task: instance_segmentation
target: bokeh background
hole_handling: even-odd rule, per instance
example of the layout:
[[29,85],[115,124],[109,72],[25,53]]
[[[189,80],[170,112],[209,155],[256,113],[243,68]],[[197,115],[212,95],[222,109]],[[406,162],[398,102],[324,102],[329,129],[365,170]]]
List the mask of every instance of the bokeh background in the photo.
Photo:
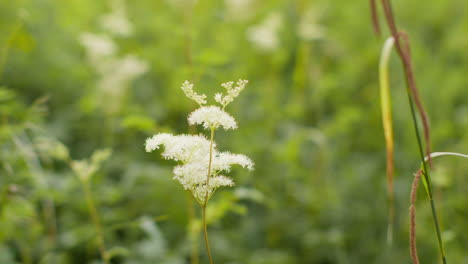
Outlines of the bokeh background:
[[[185,80],[191,80],[198,91],[211,95],[222,90],[221,83],[242,78],[250,81],[246,89],[227,109],[239,122],[239,130],[217,133],[216,140],[220,149],[249,155],[257,165],[255,171],[233,170],[236,188],[220,190],[213,198],[209,208],[210,236],[215,262],[228,264],[359,263],[410,263],[408,243],[408,205],[412,175],[420,166],[400,62],[393,52],[390,68],[394,116],[396,173],[395,178],[396,217],[392,244],[387,241],[387,203],[384,136],[381,126],[378,83],[378,59],[387,31],[379,38],[373,33],[367,1],[330,0],[197,0],[93,0],[0,0],[0,264],[26,263],[63,264],[101,263],[80,183],[64,158],[68,152],[73,160],[88,159],[95,150],[108,149],[113,152],[92,177],[91,183],[104,228],[105,242],[114,263],[206,264],[198,209],[178,183],[171,179],[172,162],[162,160],[159,153],[145,153],[144,140],[157,132],[198,133],[202,129],[187,126],[186,115],[197,107],[179,88]],[[468,2],[463,0],[399,1],[393,3],[398,24],[410,35],[417,82],[430,119],[433,151],[468,152]],[[467,191],[468,162],[457,158],[441,158],[435,161],[433,181],[449,263],[468,263],[468,209]],[[422,263],[439,263],[438,249],[427,199],[421,187],[417,205],[418,245]]]

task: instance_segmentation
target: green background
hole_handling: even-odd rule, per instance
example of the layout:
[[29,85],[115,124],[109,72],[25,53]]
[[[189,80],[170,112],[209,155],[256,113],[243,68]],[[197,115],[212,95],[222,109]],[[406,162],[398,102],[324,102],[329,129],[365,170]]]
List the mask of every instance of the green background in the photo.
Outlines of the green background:
[[[220,149],[248,155],[256,164],[254,172],[238,169],[231,172],[237,187],[220,190],[209,203],[209,231],[215,263],[235,264],[344,263],[409,263],[409,193],[413,174],[420,166],[400,61],[393,52],[390,70],[394,117],[396,218],[392,246],[387,243],[387,200],[385,168],[385,146],[381,121],[378,80],[378,63],[381,47],[388,33],[385,28],[380,39],[373,33],[367,1],[330,0],[265,0],[235,1],[143,0],[125,1],[124,10],[133,29],[130,35],[117,35],[102,27],[101,18],[112,10],[110,1],[72,0],[0,0],[0,235],[0,264],[27,263],[100,263],[94,232],[79,181],[62,158],[67,148],[73,160],[88,158],[96,149],[111,148],[112,154],[90,181],[103,222],[106,244],[113,256],[112,263],[156,263],[169,264],[190,263],[190,255],[197,250],[202,263],[207,263],[199,223],[199,211],[179,184],[171,178],[172,162],[161,159],[159,152],[144,152],[144,139],[158,132],[183,133],[206,132],[187,125],[186,116],[197,107],[179,88],[186,79],[195,82],[195,90],[212,95],[223,90],[218,84],[232,80],[249,79],[247,89],[226,109],[238,120],[239,130],[218,132],[215,138]],[[416,79],[430,120],[433,151],[468,151],[468,2],[463,0],[399,1],[393,3],[397,22],[410,36]],[[449,263],[468,263],[467,163],[464,159],[443,157],[435,161],[433,174],[434,188]],[[102,60],[91,61],[79,39],[84,32],[108,36],[116,46],[115,59],[132,55],[147,65],[142,74],[117,83],[123,94],[109,97],[98,82],[104,77],[116,77],[113,64],[102,74],[97,70]],[[420,187],[417,205],[418,248],[422,263],[440,263],[428,200]],[[265,41],[271,34],[270,46],[262,46],[252,38],[255,34]],[[269,32],[264,36],[257,31],[262,27]],[[302,34],[304,27],[314,34]]]

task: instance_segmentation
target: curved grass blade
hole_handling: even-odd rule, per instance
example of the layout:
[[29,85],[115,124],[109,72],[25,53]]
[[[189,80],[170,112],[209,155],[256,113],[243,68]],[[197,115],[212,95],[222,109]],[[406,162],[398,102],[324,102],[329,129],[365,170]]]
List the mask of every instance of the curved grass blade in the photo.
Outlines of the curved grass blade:
[[395,41],[393,37],[389,37],[386,41],[383,47],[380,59],[379,68],[380,96],[382,118],[386,147],[386,156],[387,154],[386,168],[388,195],[388,215],[387,238],[388,245],[392,245],[393,236],[394,214],[394,195],[393,186],[394,164],[394,152],[393,129],[393,125],[391,105],[390,85],[389,78],[389,72],[388,68],[389,60]]

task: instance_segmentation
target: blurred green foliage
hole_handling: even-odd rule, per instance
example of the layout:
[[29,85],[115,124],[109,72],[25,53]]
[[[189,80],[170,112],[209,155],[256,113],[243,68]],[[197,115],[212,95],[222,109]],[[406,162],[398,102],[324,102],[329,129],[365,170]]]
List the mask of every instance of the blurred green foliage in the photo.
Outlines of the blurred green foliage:
[[[240,78],[251,80],[247,88],[229,110],[239,120],[240,128],[234,132],[220,132],[216,139],[220,148],[248,154],[256,164],[255,172],[235,171],[236,189],[221,191],[209,208],[211,245],[216,263],[237,264],[340,263],[409,263],[408,234],[408,212],[410,183],[419,163],[400,63],[393,57],[391,71],[394,116],[396,173],[395,184],[397,213],[393,246],[386,245],[386,219],[385,148],[379,108],[377,70],[379,53],[383,40],[373,36],[367,1],[245,0],[208,1],[172,0],[101,1],[81,0],[0,0],[0,264],[26,263],[65,264],[100,263],[95,234],[77,178],[65,161],[69,154],[72,160],[85,160],[97,149],[112,148],[112,155],[101,164],[90,181],[103,223],[106,245],[114,263],[140,264],[149,263],[190,263],[190,255],[198,251],[201,263],[206,263],[198,216],[186,193],[171,178],[171,164],[160,159],[158,153],[145,154],[143,144],[146,137],[164,131],[178,133],[197,132],[186,124],[186,116],[196,106],[178,89],[185,79],[195,82],[196,89],[211,95],[220,90],[219,83]],[[434,151],[468,152],[468,128],[468,34],[468,2],[437,0],[429,3],[422,1],[393,1],[398,24],[410,34],[417,81],[430,118]],[[434,183],[449,263],[468,263],[467,184],[468,164],[456,158],[442,158],[435,162]],[[422,263],[436,263],[438,253],[429,208],[421,191],[417,215],[419,252]],[[85,33],[108,38],[108,42],[97,42],[95,51],[105,53],[95,57],[83,39]]]

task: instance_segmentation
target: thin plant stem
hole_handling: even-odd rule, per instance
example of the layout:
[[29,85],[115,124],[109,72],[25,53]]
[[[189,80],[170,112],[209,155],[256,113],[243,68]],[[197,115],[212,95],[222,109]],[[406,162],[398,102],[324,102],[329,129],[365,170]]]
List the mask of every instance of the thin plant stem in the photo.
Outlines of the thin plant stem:
[[441,230],[438,219],[437,211],[436,209],[432,191],[432,184],[426,160],[424,154],[421,137],[419,133],[419,128],[418,128],[416,116],[411,96],[408,91],[408,96],[415,130],[418,143],[418,146],[421,157],[423,170],[423,178],[426,183],[427,191],[428,196],[431,207],[431,212],[436,233],[438,244],[439,249],[441,254],[443,264],[447,264],[445,253],[443,242],[441,236]]
[[99,251],[102,259],[105,264],[109,264],[109,260],[108,260],[105,247],[105,243],[100,219],[93,197],[90,186],[89,187],[89,182],[84,180],[80,180],[83,190],[85,194],[86,201],[89,213],[96,230],[96,240],[98,244]]
[[[430,176],[427,167],[427,163],[431,164],[430,153],[430,141],[429,128],[427,116],[420,100],[418,92],[412,67],[410,49],[408,37],[405,33],[398,31],[391,6],[390,0],[381,0],[385,15],[386,21],[392,35],[395,40],[395,46],[402,63],[405,75],[407,89],[407,93],[411,111],[412,119],[416,135],[421,160],[423,169],[423,179],[425,183],[428,196],[430,202],[433,221],[435,227],[438,244],[443,264],[447,264],[443,242],[441,238],[441,232],[436,209],[433,198]],[[420,134],[414,106],[415,103],[421,118],[424,130],[424,134],[426,145],[426,152],[429,157],[428,161],[426,162],[424,153],[422,140]],[[401,40],[403,40],[403,46]]]
[[194,206],[193,199],[190,193],[188,191],[187,194],[187,201],[188,223],[188,227],[187,229],[189,241],[191,246],[190,261],[191,264],[197,264],[199,263],[198,256],[198,246],[197,239],[196,239],[199,232],[196,230],[194,230],[193,226],[195,222],[196,214]]
[[208,231],[207,232],[206,214],[206,206],[203,206],[202,209],[202,221],[204,232],[204,239],[206,248],[209,261],[210,264],[213,264],[213,261],[209,244]]
[[211,128],[210,133],[210,145],[209,160],[207,176],[206,185],[207,190],[204,203],[203,202],[202,209],[202,223],[204,231],[204,239],[208,257],[210,262],[208,263],[213,264],[213,261],[209,244],[209,241],[207,228],[206,213],[206,209],[210,194],[208,188],[210,180],[211,175],[211,171],[213,154],[213,148],[214,136],[215,128]]

